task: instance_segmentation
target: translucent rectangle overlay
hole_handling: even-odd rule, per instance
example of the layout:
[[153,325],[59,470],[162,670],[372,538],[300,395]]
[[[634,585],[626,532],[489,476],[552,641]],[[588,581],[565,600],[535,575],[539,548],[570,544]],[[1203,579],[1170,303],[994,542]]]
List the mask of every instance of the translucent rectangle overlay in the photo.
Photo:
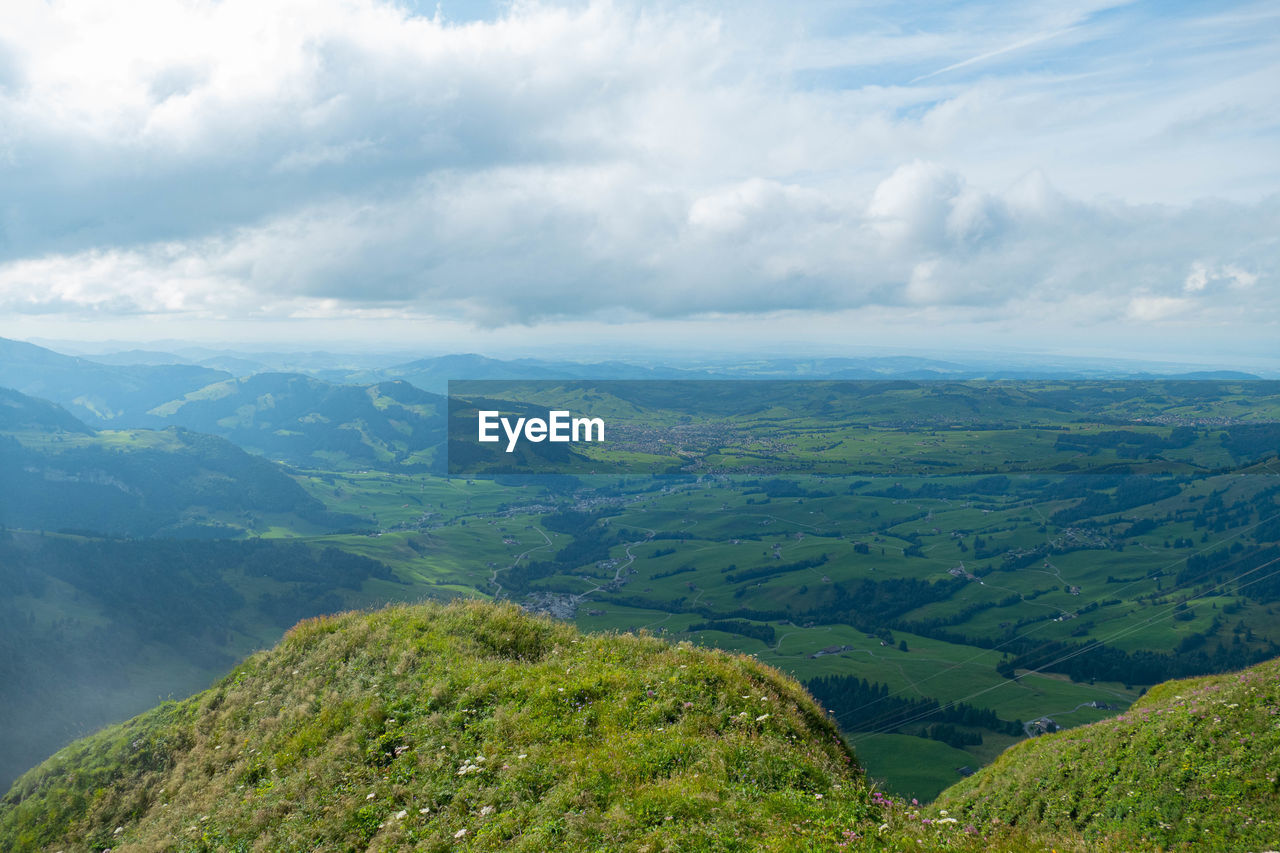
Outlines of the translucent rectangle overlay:
[[794,475],[905,477],[950,475],[1067,474],[1202,475],[1234,470],[1276,474],[1276,452],[1280,447],[1280,382],[1254,380],[1124,380],[910,381],[902,380],[575,380],[457,380],[449,382],[448,473],[454,476],[489,476],[515,474]]

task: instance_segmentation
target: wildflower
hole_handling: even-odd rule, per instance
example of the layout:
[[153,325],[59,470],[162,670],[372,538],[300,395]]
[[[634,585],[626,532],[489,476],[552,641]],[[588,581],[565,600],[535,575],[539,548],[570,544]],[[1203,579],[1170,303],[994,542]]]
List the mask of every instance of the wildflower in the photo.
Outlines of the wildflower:
[[454,836],[455,839],[459,839],[463,837],[467,832],[467,828],[462,828],[455,833]]
[[394,818],[398,820],[404,819],[407,815],[407,810],[401,810],[394,815]]
[[757,722],[763,721],[769,718],[770,715],[766,713],[756,717]]

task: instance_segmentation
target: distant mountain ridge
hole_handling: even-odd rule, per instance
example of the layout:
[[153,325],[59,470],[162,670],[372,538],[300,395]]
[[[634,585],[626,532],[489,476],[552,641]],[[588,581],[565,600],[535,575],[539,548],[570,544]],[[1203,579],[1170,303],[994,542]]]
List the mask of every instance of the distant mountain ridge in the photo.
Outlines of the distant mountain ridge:
[[[736,360],[701,361],[695,358],[675,363],[657,356],[642,362],[610,359],[596,361],[529,357],[505,359],[470,353],[449,354],[403,361],[392,355],[340,354],[325,352],[251,352],[179,347],[173,352],[134,349],[82,358],[84,362],[123,366],[181,364],[220,370],[239,377],[259,373],[298,373],[338,384],[370,385],[389,380],[405,380],[431,393],[444,394],[450,379],[700,379],[717,378],[962,380],[967,379],[1251,379],[1262,378],[1249,371],[1170,366],[1168,370],[1146,362],[1108,362],[1102,359],[1021,357],[993,354],[941,358],[911,355],[828,356],[820,357],[744,356]],[[0,346],[0,378],[4,368],[3,350]]]
[[159,365],[153,364],[107,365],[81,358],[63,355],[31,344],[0,338],[0,385],[57,403],[76,416],[92,425],[103,426],[119,424],[140,425],[129,420],[131,416],[214,382],[230,378],[226,372],[194,365]]
[[336,518],[275,464],[246,452],[227,439],[174,427],[161,430],[95,431],[54,405],[5,388],[0,391],[0,527],[56,530],[70,527],[101,534],[135,536],[235,537],[254,527],[254,517],[275,514],[295,516],[317,524],[360,525],[358,518]]
[[[116,363],[136,359],[157,363],[169,355],[188,360],[188,355],[135,350],[90,359],[67,356],[30,344],[0,339],[0,384],[56,403],[91,427],[158,428],[177,426],[226,438],[251,452],[298,466],[355,469],[370,467],[408,471],[444,471],[446,394],[450,380],[692,380],[723,379],[826,380],[920,382],[974,379],[1045,379],[1064,374],[1059,370],[968,366],[957,362],[910,356],[745,359],[741,362],[681,366],[632,364],[619,361],[584,363],[529,358],[504,361],[475,354],[445,355],[378,367],[370,357],[350,358],[324,353],[254,354],[200,351],[204,364]],[[1203,371],[1184,375],[1188,380],[1236,380],[1257,378],[1239,371]],[[237,375],[207,366],[211,363],[234,371]]]
[[439,467],[438,453],[445,439],[445,399],[402,381],[381,382],[370,386],[338,385],[298,374],[262,373],[215,383],[147,411],[147,416],[156,422],[219,435],[252,452],[300,466],[319,467],[385,466],[424,471]]
[[16,390],[0,387],[0,432],[34,431],[39,432],[65,432],[86,435],[93,434],[93,430],[62,407],[48,401],[22,394]]

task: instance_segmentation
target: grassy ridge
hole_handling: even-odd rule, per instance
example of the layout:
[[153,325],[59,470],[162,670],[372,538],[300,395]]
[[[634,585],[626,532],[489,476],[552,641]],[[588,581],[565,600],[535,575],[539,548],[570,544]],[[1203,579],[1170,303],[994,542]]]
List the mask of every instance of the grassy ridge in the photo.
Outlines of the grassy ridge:
[[949,792],[929,811],[873,790],[832,723],[796,682],[751,658],[633,635],[584,635],[567,625],[529,616],[514,606],[455,602],[354,613],[300,622],[274,650],[252,656],[215,687],[74,743],[19,780],[0,804],[0,849],[19,851],[543,850],[936,850],[975,851],[1211,849],[1217,851],[1274,849],[1280,798],[1280,660],[1232,675],[1163,684],[1121,718],[1028,742]]
[[1155,687],[1124,715],[1066,732],[1039,737],[1011,748],[989,767],[944,792],[934,807],[980,825],[997,822],[1057,832],[1079,832],[1087,842],[1104,841],[1122,848],[1151,849],[1259,850],[1280,848],[1280,661],[1271,661],[1237,673],[1169,682]]
[[253,656],[213,689],[181,703],[171,703],[70,746],[18,781],[0,806],[0,847],[9,850],[233,850],[496,849],[822,849],[882,817],[840,735],[796,683],[750,659],[642,637],[579,634],[571,627],[529,617],[514,607],[471,603],[393,608],[300,623],[274,651]]

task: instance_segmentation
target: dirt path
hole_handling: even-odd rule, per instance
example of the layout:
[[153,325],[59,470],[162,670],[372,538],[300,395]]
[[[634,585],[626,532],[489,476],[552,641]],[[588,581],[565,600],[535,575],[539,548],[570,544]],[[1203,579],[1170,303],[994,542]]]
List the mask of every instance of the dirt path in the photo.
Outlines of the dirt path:
[[[545,544],[540,546],[536,546],[525,551],[516,556],[511,565],[507,567],[507,570],[514,568],[518,565],[521,560],[531,553],[548,548],[553,544],[551,540],[543,530],[535,527],[534,529],[544,537]],[[489,580],[490,584],[495,587],[494,598],[500,597],[503,589],[497,578],[499,569],[494,567]]]

